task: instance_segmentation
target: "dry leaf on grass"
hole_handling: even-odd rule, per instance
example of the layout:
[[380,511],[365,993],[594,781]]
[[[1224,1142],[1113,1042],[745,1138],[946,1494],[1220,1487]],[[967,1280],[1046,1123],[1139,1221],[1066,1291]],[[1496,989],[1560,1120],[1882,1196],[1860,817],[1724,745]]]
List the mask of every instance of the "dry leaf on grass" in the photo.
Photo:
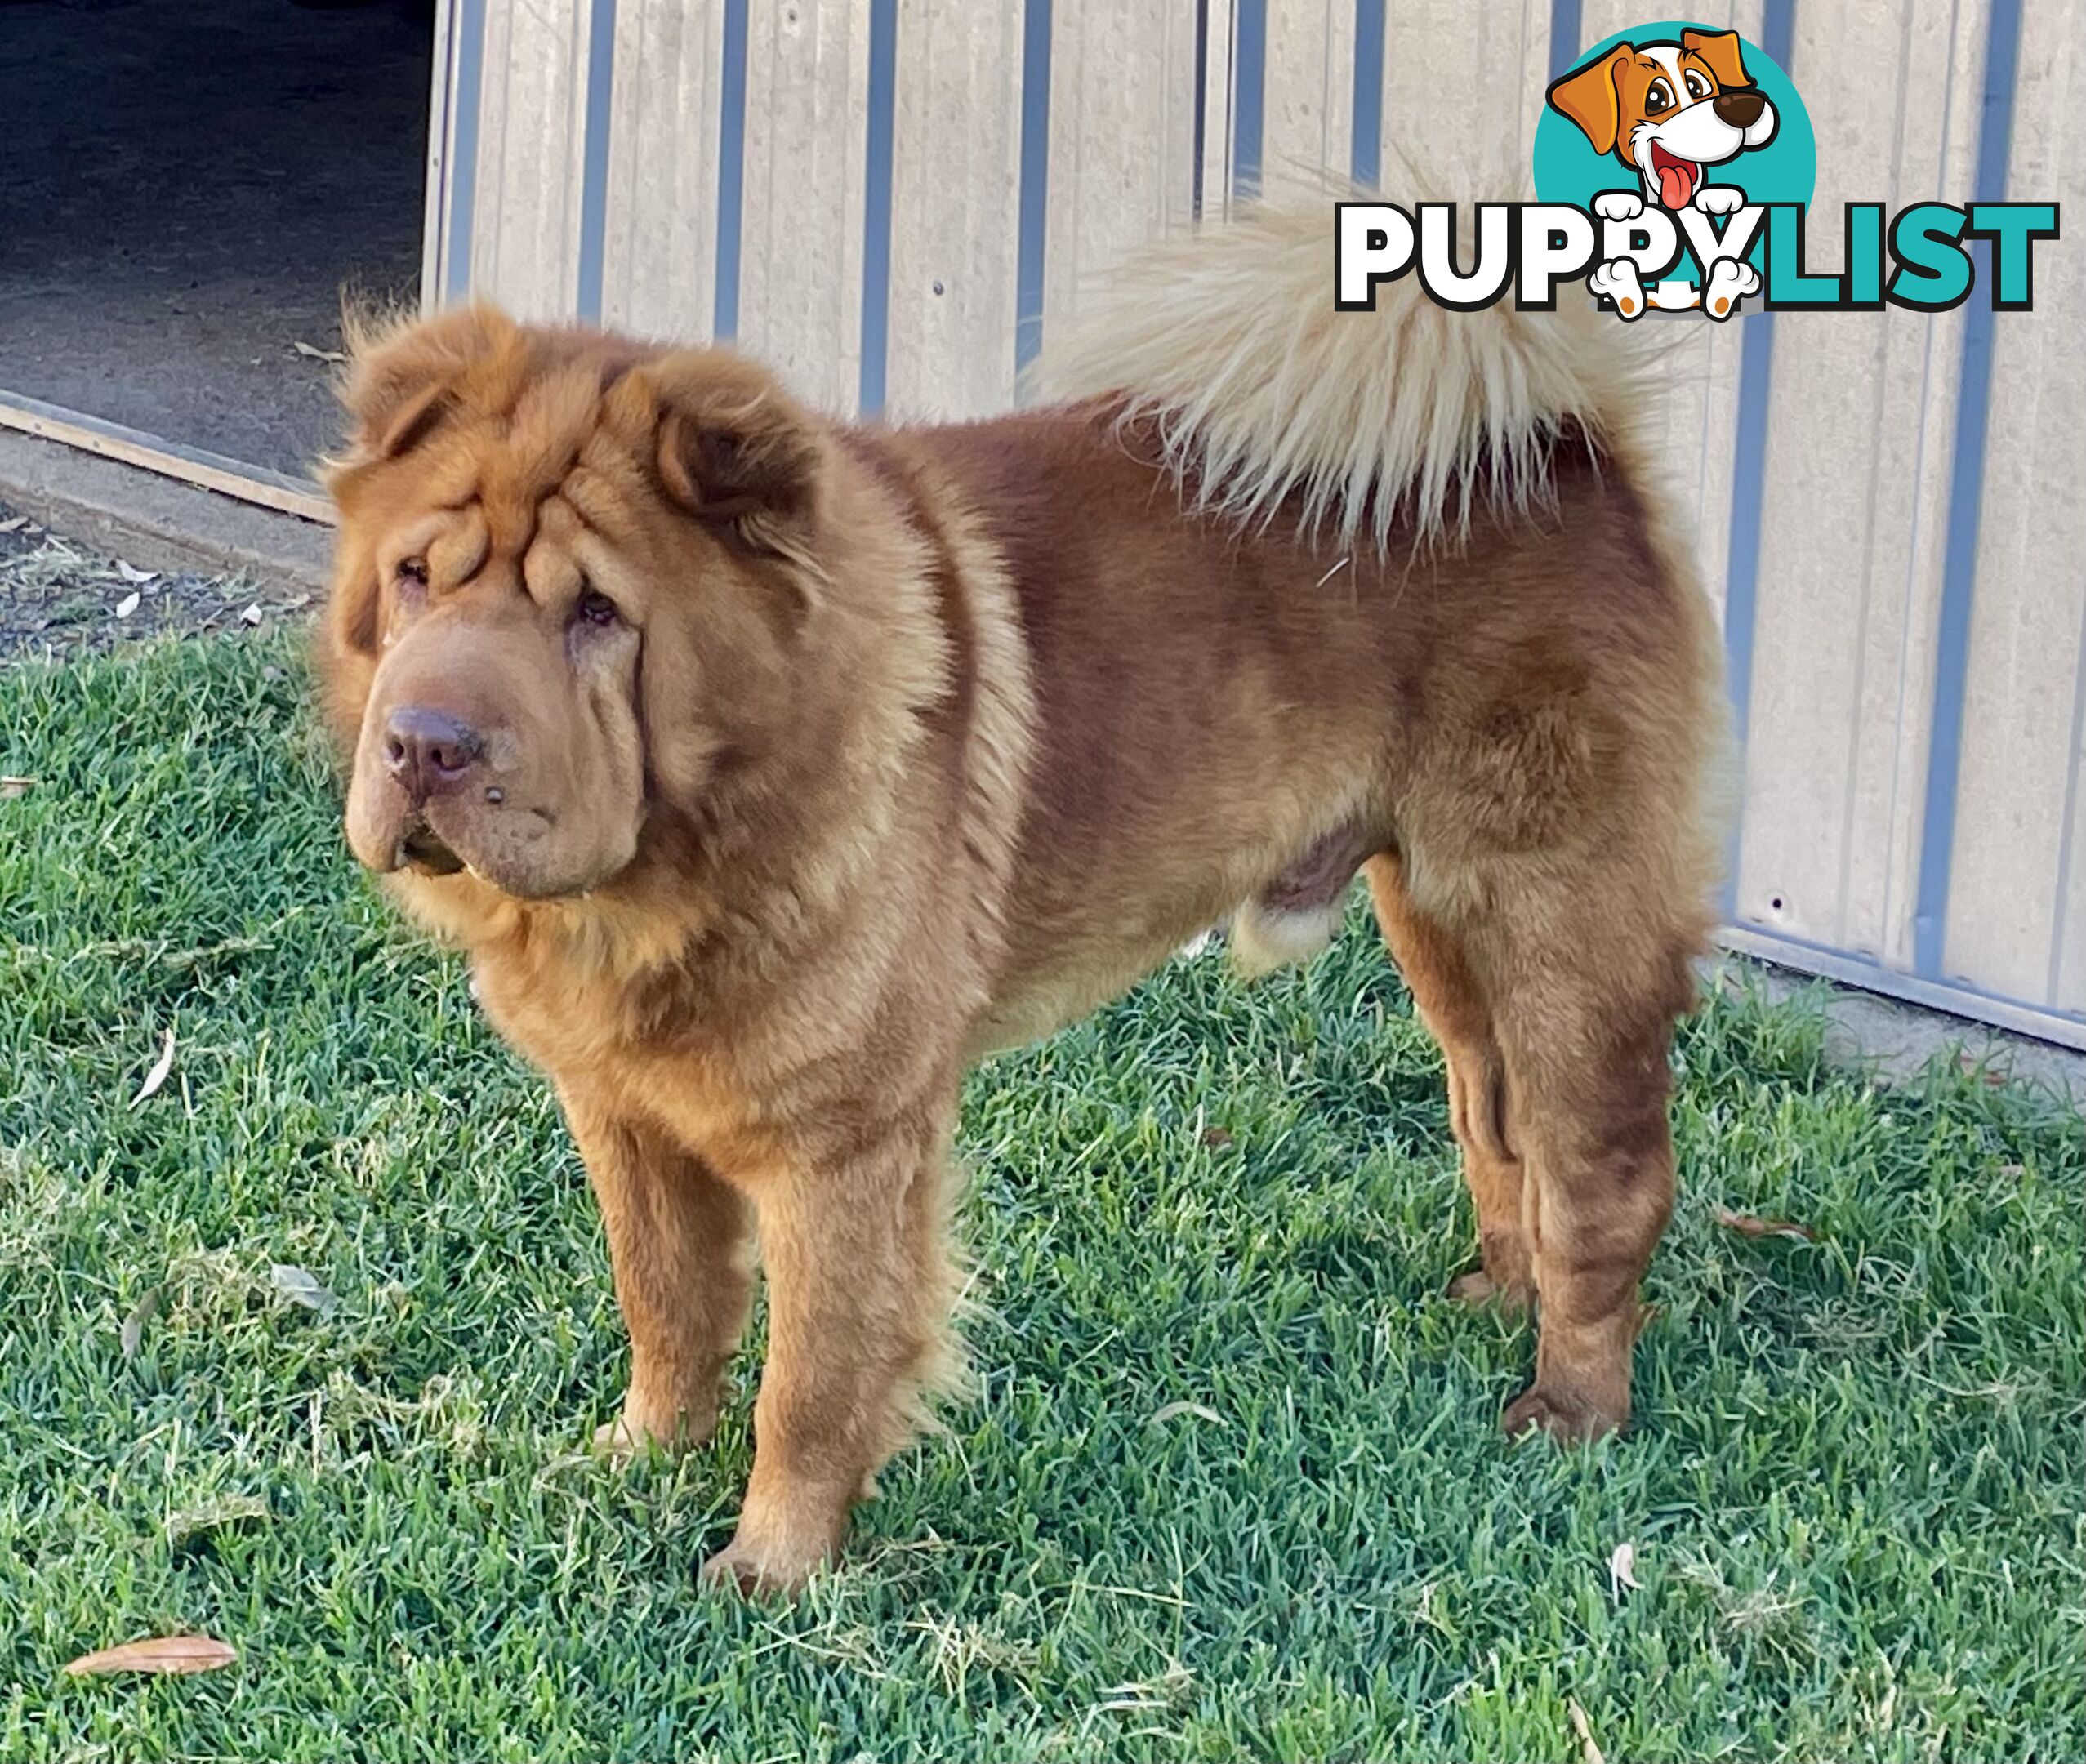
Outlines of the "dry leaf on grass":
[[0,800],[9,800],[21,797],[40,782],[37,778],[24,776],[7,775],[0,777]]
[[136,611],[140,601],[140,595],[134,590],[123,597],[117,604],[114,609],[114,617],[119,620],[129,618]]
[[10,533],[20,530],[29,524],[28,517],[24,514],[16,514],[4,520],[0,520],[0,534]]
[[263,609],[258,602],[251,604],[238,614],[241,622],[251,626],[258,626],[263,619]]
[[242,1494],[230,1494],[169,1513],[164,1526],[168,1543],[176,1547],[220,1529],[269,1517],[268,1502],[260,1497]]
[[122,1325],[119,1338],[123,1357],[127,1361],[134,1359],[140,1348],[145,1325],[159,1308],[163,1290],[156,1286],[149,1290],[137,1302]]
[[1634,1545],[1625,1541],[1618,1544],[1611,1554],[1608,1567],[1612,1596],[1620,1601],[1623,1589],[1641,1590],[1641,1584],[1634,1576]]
[[292,346],[296,354],[305,358],[330,363],[343,363],[349,359],[344,352],[320,348],[301,340],[294,341]]
[[2010,1080],[2009,1071],[1993,1063],[1993,1055],[1989,1053],[1980,1054],[1963,1049],[1958,1053],[1958,1067],[1967,1075],[1975,1078],[1989,1088],[2003,1089]]
[[308,1271],[294,1264],[270,1264],[270,1280],[278,1293],[291,1301],[323,1315],[330,1313],[337,1303],[337,1296]]
[[1605,1764],[1604,1755],[1593,1738],[1588,1717],[1576,1699],[1568,1699],[1567,1707],[1571,1722],[1580,1740],[1585,1764]]
[[127,1673],[183,1674],[213,1670],[232,1664],[237,1658],[235,1651],[224,1642],[202,1635],[143,1638],[78,1657],[64,1668],[69,1675],[97,1676]]
[[156,1094],[166,1082],[173,1065],[176,1042],[174,1030],[170,1028],[165,1031],[160,1054],[131,1102],[131,1107],[138,1107]]
[[1235,1137],[1232,1132],[1221,1127],[1211,1127],[1204,1130],[1201,1135],[1201,1142],[1205,1146],[1219,1150],[1233,1144]]
[[123,581],[135,586],[141,586],[157,580],[160,572],[140,569],[127,562],[119,559],[115,561],[115,568]]
[[1181,1401],[1166,1404],[1150,1418],[1150,1425],[1160,1425],[1183,1415],[1192,1415],[1199,1419],[1220,1426],[1224,1424],[1223,1417],[1213,1409],[1197,1402]]
[[1814,1228],[1794,1221],[1765,1218],[1718,1208],[1715,1214],[1717,1223],[1745,1237],[1785,1236],[1808,1242],[1817,1242],[1820,1235]]

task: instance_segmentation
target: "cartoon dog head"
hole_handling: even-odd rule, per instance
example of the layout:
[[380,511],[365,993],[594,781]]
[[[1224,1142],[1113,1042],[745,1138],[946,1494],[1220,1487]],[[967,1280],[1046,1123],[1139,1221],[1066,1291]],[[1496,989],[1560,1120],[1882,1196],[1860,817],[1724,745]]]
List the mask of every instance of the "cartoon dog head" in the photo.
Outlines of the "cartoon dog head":
[[1766,145],[1776,134],[1776,109],[1747,76],[1736,33],[1686,29],[1678,42],[1618,43],[1602,57],[1558,79],[1548,89],[1548,102],[1578,127],[1598,153],[1611,154],[1640,176],[1647,197],[1674,211],[1688,207],[1704,185],[1708,167]]

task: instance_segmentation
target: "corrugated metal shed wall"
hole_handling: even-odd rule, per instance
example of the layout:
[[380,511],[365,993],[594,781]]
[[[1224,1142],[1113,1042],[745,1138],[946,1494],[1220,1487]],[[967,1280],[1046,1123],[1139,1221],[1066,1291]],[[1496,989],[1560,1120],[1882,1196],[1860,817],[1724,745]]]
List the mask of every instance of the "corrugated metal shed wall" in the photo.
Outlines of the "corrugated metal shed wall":
[[[1523,167],[1544,82],[1584,45],[1662,9],[1629,0],[448,0],[437,298],[485,293],[532,317],[582,316],[657,335],[735,339],[827,408],[961,416],[1004,407],[1041,333],[1122,247],[1299,165],[1397,184],[1401,145],[1448,180]],[[1745,749],[1743,817],[1730,902],[1732,942],[1806,967],[2086,1045],[2086,354],[2075,343],[2086,283],[2075,249],[2039,253],[2037,314],[1753,315],[1727,327],[1677,326],[1662,422],[1671,479],[1696,519],[1706,579],[1723,607]],[[1817,201],[2077,198],[2086,146],[2086,0],[1705,0],[1697,16],[1761,42],[1810,93],[1821,166]]]

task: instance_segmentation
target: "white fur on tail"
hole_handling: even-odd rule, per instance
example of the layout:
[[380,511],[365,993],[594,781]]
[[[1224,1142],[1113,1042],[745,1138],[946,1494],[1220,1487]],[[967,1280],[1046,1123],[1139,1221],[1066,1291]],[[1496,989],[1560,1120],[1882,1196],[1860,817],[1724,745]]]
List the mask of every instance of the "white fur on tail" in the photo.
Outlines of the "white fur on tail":
[[1134,256],[1038,363],[1037,387],[1056,399],[1123,396],[1125,420],[1155,422],[1170,467],[1197,486],[1200,505],[1248,520],[1270,517],[1287,497],[1300,493],[1304,525],[1350,546],[1366,539],[1381,551],[1397,520],[1423,541],[1463,531],[1478,497],[1518,510],[1544,492],[1549,443],[1567,421],[1598,438],[1625,424],[1639,381],[1625,327],[1565,288],[1556,312],[1516,311],[1509,295],[1489,309],[1464,314],[1433,305],[1413,273],[1378,286],[1374,313],[1334,309],[1334,200],[1330,194],[1258,203],[1233,220],[1162,241]]

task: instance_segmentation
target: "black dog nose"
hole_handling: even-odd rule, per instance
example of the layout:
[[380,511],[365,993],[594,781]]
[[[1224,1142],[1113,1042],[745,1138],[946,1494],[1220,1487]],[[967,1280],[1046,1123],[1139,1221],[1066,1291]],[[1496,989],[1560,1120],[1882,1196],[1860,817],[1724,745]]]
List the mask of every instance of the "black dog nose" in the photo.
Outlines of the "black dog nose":
[[445,713],[423,706],[405,706],[394,710],[386,720],[383,749],[388,769],[418,802],[453,789],[466,778],[484,754],[484,741],[475,731]]
[[1714,113],[1722,121],[1741,130],[1748,127],[1758,119],[1767,105],[1764,96],[1756,89],[1736,89],[1719,93],[1713,101]]

